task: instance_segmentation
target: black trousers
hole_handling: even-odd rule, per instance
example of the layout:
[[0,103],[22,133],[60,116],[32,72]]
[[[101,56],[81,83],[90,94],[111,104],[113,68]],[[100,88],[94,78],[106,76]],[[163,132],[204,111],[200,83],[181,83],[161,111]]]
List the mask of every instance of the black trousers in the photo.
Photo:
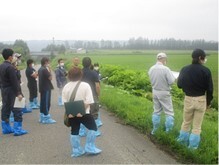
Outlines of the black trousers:
[[29,96],[29,101],[32,102],[33,102],[33,99],[37,97],[37,84],[29,84],[28,82]]
[[82,123],[87,129],[97,131],[97,127],[94,119],[92,115],[90,114],[86,114],[81,117],[78,117],[70,118],[69,122],[70,120],[71,130],[71,134],[74,135],[79,135],[80,124]]
[[13,89],[10,87],[6,87],[8,88],[1,88],[2,100],[2,104],[1,119],[2,121],[9,122],[9,118],[12,111],[14,115],[14,121],[18,122],[22,122],[23,121],[22,116],[22,109],[20,108],[14,108],[13,105],[14,107],[15,97],[16,97],[14,91],[13,93]]
[[40,93],[40,113],[44,113],[42,114],[47,115],[49,114],[51,99],[51,90],[46,90],[48,91],[44,91]]

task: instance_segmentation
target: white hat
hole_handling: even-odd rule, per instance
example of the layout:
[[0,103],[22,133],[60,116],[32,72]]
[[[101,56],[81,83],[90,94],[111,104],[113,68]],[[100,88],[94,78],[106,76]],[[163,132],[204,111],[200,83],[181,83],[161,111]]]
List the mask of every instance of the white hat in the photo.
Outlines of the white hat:
[[167,55],[164,53],[162,52],[157,54],[157,59],[166,58],[167,58]]
[[21,54],[17,53],[15,53],[14,56],[18,58],[21,57]]

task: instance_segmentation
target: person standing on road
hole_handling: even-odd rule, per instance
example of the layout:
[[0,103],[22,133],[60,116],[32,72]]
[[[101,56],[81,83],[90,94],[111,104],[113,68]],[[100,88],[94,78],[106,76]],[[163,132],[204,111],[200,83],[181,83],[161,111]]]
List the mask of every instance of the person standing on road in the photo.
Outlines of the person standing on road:
[[63,59],[58,59],[58,65],[55,71],[57,86],[59,90],[58,103],[58,105],[61,105],[59,106],[63,105],[62,96],[61,97],[62,93],[62,90],[65,85],[67,82],[67,77],[66,79],[67,73],[65,69],[64,64],[64,63]]
[[[15,68],[13,67],[11,63],[15,57],[14,56],[14,51],[11,49],[7,48],[2,50],[2,55],[5,60],[0,66],[0,80],[2,99],[2,104],[3,102],[1,113],[1,117],[2,123],[1,121],[2,128],[2,132],[3,134],[7,134],[14,133],[14,136],[18,136],[23,135],[28,133],[27,131],[22,129],[22,124],[23,120],[22,115],[22,111],[19,107],[19,109],[15,109],[14,106],[16,96],[20,101],[21,101],[23,97],[22,94],[21,90],[20,83],[15,72]],[[14,126],[13,128],[10,126],[9,117],[11,113],[12,111],[14,115]]]
[[73,67],[76,66],[74,67],[79,67],[80,63],[80,61],[79,57],[74,57],[73,60]]
[[[179,88],[183,88],[182,89],[185,94],[184,102],[183,121],[181,127],[180,134],[177,140],[179,142],[182,144],[189,145],[188,147],[192,149],[197,149],[199,145],[200,141],[201,128],[204,115],[206,110],[210,105],[213,98],[213,84],[212,79],[211,72],[208,68],[202,65],[206,62],[206,55],[204,51],[200,49],[195,49],[192,53],[192,64],[189,65],[182,68],[179,75],[177,84]],[[192,123],[192,129],[190,135],[190,127]]]
[[165,126],[166,128],[166,132],[168,132],[173,129],[174,123],[174,114],[171,96],[170,90],[171,90],[170,86],[174,83],[175,79],[175,78],[170,69],[166,66],[165,67],[167,60],[167,56],[166,54],[161,52],[157,54],[157,63],[149,69],[149,72],[148,72],[152,87],[153,99],[154,106],[153,107],[154,111],[152,117],[153,129],[151,133],[153,135],[158,128],[160,124],[160,116],[163,110],[166,116]]
[[47,57],[43,57],[41,60],[41,66],[39,70],[38,69],[39,79],[39,83],[40,101],[40,117],[39,122],[45,124],[51,124],[56,123],[56,121],[52,119],[50,114],[49,114],[51,98],[51,90],[53,89],[53,85],[51,81],[52,80],[52,76],[51,69],[49,64],[49,60]]
[[37,80],[38,74],[34,68],[34,61],[32,59],[28,59],[26,63],[27,65],[26,71],[25,72],[27,79],[27,86],[29,90],[29,100],[30,108],[34,109],[38,109],[40,107],[38,103],[37,96]]
[[[94,63],[93,68],[93,70],[97,73],[99,80],[99,84],[101,80],[101,75],[99,69],[99,63]],[[95,121],[97,125],[97,127],[99,127],[103,125],[103,124],[100,117],[100,110],[98,113],[98,117]],[[100,103],[99,106],[100,107],[101,107]],[[99,104],[99,99],[98,102]]]
[[[86,114],[82,116],[83,115],[79,114],[76,116],[69,115],[69,120],[71,127],[71,133],[70,140],[72,148],[72,152],[71,157],[77,157],[83,155],[85,152],[89,154],[98,154],[102,151],[95,146],[95,142],[96,138],[95,131],[97,131],[97,127],[94,120],[93,116],[90,113],[90,107],[93,102],[94,104],[94,101],[91,88],[88,83],[84,82],[80,82],[80,83],[76,92],[75,99],[74,98],[75,101],[79,100],[83,100],[84,104],[85,104]],[[69,101],[73,91],[79,81],[81,81],[82,75],[83,74],[81,69],[77,67],[73,67],[73,68],[69,70],[68,75],[70,82],[67,83],[64,87],[62,92],[62,96],[63,102],[67,102]],[[80,124],[82,124],[89,130],[87,134],[86,140],[85,149],[82,148],[80,144],[80,138],[79,134]]]
[[[94,98],[94,102],[95,103],[91,104],[91,113],[96,121],[98,119],[99,105],[99,99],[98,99],[100,95],[100,83],[98,74],[93,70],[90,69],[90,68],[92,64],[91,59],[88,57],[84,57],[82,61],[83,69],[82,68],[83,74],[82,81],[85,82],[86,82],[91,86],[92,92]],[[81,136],[85,136],[86,134],[83,125],[81,127],[80,134]],[[101,134],[101,133],[98,129],[96,132],[96,136],[100,136]]]

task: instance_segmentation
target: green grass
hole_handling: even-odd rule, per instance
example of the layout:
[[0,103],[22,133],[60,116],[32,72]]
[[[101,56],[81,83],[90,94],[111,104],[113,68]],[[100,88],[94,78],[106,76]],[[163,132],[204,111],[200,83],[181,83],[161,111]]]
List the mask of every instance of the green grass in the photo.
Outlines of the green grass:
[[[156,60],[156,54],[160,52],[161,51],[155,50],[93,50],[87,52],[89,53],[85,54],[67,54],[59,56],[58,57],[54,59],[52,63],[54,68],[57,64],[57,58],[63,57],[62,58],[66,59],[65,64],[66,62],[67,68],[68,68],[72,66],[72,61],[73,57],[78,56],[81,60],[82,62],[83,57],[88,56],[91,58],[93,63],[97,62],[101,65],[107,64],[116,65],[122,66],[127,68],[128,69],[138,70],[145,71],[145,75],[151,66],[155,64]],[[171,50],[167,50],[163,52],[166,52],[168,56],[168,60],[167,65],[170,69],[176,71],[180,71],[182,67],[191,64],[191,59],[192,61],[191,55],[192,51],[184,50],[179,50],[175,51]],[[215,100],[218,100],[218,52],[216,51],[207,51],[207,53],[211,55],[207,57],[208,61],[205,65],[211,70],[214,88],[214,94]]]
[[200,145],[198,149],[194,151],[189,150],[188,148],[180,145],[176,140],[177,136],[178,136],[182,121],[182,106],[178,105],[174,102],[175,120],[174,128],[168,135],[164,131],[164,114],[161,120],[161,125],[157,133],[152,137],[150,134],[152,127],[152,123],[151,118],[153,111],[153,103],[145,98],[139,97],[134,96],[129,94],[125,91],[109,86],[102,84],[100,100],[102,104],[106,106],[109,111],[113,112],[121,119],[122,119],[124,124],[133,126],[145,134],[146,134],[156,143],[154,144],[159,144],[159,147],[175,156],[181,163],[216,164],[218,160],[218,141],[217,112],[206,113],[202,128],[201,141]]

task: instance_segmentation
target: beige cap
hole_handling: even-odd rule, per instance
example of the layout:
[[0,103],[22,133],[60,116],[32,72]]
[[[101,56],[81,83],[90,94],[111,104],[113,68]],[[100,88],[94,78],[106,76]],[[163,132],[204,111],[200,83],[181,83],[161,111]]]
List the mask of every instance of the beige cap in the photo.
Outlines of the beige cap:
[[167,55],[164,53],[162,52],[157,54],[157,59],[166,58],[167,58]]

